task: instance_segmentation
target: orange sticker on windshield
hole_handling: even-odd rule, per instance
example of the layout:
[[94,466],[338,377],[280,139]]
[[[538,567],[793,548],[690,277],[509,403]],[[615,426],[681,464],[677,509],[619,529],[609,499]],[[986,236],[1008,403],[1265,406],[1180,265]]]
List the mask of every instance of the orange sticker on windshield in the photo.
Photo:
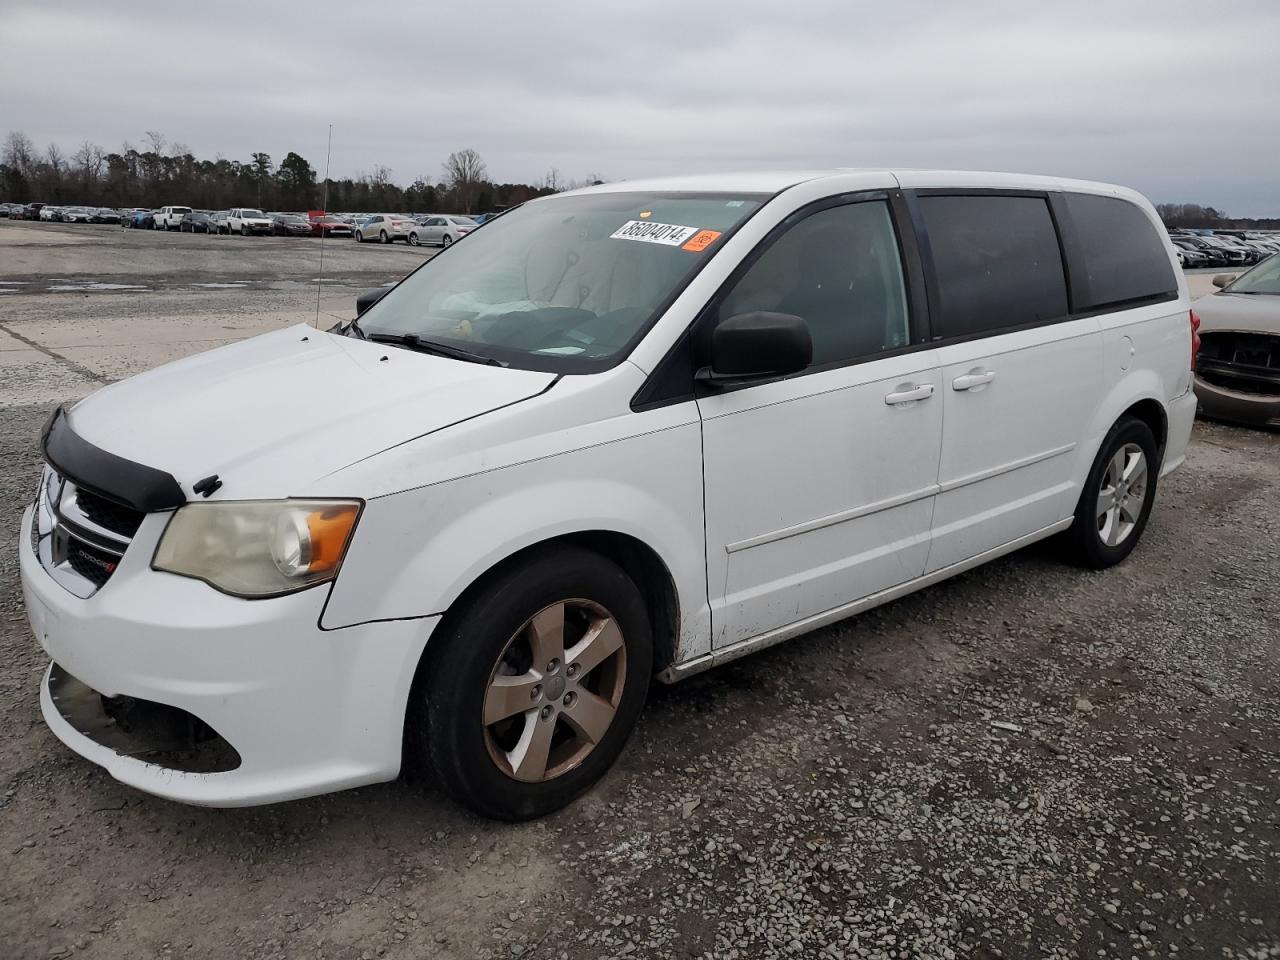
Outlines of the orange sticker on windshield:
[[682,249],[693,252],[701,252],[709,246],[721,235],[721,231],[707,230],[702,230],[696,234],[687,242],[683,245]]

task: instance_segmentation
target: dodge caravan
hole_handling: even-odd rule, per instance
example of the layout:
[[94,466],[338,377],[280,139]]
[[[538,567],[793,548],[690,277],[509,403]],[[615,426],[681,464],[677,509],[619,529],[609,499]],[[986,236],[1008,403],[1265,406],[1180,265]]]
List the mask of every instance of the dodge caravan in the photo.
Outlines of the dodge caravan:
[[652,677],[673,681],[865,610],[1055,534],[1080,563],[1100,569],[1123,561],[1143,535],[1160,478],[1182,463],[1194,418],[1195,321],[1173,250],[1148,201],[1120,187],[1026,176],[942,172],[836,171],[703,177],[605,185],[536,200],[498,217],[326,332],[300,325],[192,357],[109,386],[50,418],[42,438],[45,469],[20,537],[22,583],[32,629],[52,660],[39,690],[44,718],[60,740],[125,783],[175,801],[222,806],[270,803],[394,778],[412,764],[481,814],[517,820],[564,806],[606,773],[637,721]]

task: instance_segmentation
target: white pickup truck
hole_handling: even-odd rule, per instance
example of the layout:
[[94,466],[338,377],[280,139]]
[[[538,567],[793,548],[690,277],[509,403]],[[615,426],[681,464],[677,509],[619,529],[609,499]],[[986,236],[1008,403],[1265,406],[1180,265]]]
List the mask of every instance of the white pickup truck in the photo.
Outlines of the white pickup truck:
[[153,225],[155,230],[177,230],[184,216],[191,212],[191,208],[186,206],[164,206],[154,214]]
[[254,233],[270,234],[272,229],[272,221],[267,215],[258,209],[250,208],[235,208],[228,211],[227,226],[229,233],[238,233],[244,236]]

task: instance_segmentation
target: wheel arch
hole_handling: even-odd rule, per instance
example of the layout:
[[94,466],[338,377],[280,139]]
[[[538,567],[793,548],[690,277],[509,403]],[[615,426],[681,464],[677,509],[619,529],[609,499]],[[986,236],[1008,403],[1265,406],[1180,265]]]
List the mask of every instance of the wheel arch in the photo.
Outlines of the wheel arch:
[[1079,497],[1085,496],[1085,481],[1111,429],[1123,418],[1132,417],[1146,423],[1151,429],[1156,439],[1158,458],[1162,463],[1168,437],[1168,415],[1165,403],[1158,398],[1162,393],[1160,382],[1153,375],[1143,375],[1140,382],[1128,384],[1123,394],[1120,386],[1100,404],[1089,433],[1089,438],[1076,461],[1074,478]]
[[1159,458],[1162,464],[1168,436],[1168,417],[1167,412],[1163,404],[1153,398],[1145,398],[1132,404],[1121,413],[1117,420],[1127,416],[1137,419],[1147,424],[1156,438],[1157,450]]
[[[514,565],[527,562],[559,546],[574,546],[591,551],[615,563],[632,578],[640,592],[650,619],[654,643],[654,674],[660,672],[674,661],[678,647],[680,624],[680,605],[674,577],[667,565],[653,547],[633,535],[610,529],[592,529],[565,533],[543,539],[520,548],[492,564],[469,583],[449,605],[432,635],[447,632],[450,621],[496,578]],[[423,662],[429,659],[433,645],[428,641]]]

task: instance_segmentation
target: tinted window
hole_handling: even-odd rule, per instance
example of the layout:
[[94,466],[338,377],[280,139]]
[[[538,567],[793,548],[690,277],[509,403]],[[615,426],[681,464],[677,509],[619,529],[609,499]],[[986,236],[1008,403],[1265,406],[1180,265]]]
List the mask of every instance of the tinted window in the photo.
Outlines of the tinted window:
[[720,303],[719,318],[756,311],[774,311],[800,316],[807,322],[812,336],[814,365],[851,359],[906,345],[909,341],[908,317],[900,255],[887,203],[877,201],[836,206],[810,215],[780,236],[748,269]]
[[1153,224],[1138,206],[1118,198],[1084,194],[1066,194],[1065,199],[1081,247],[1089,297],[1081,309],[1089,309],[1127,301],[1176,293],[1177,285],[1168,255]]
[[933,312],[933,333],[936,339],[964,336],[1060,318],[1068,313],[1067,291],[1059,242],[1046,199],[1004,196],[932,196],[919,199],[934,264],[939,302]]

